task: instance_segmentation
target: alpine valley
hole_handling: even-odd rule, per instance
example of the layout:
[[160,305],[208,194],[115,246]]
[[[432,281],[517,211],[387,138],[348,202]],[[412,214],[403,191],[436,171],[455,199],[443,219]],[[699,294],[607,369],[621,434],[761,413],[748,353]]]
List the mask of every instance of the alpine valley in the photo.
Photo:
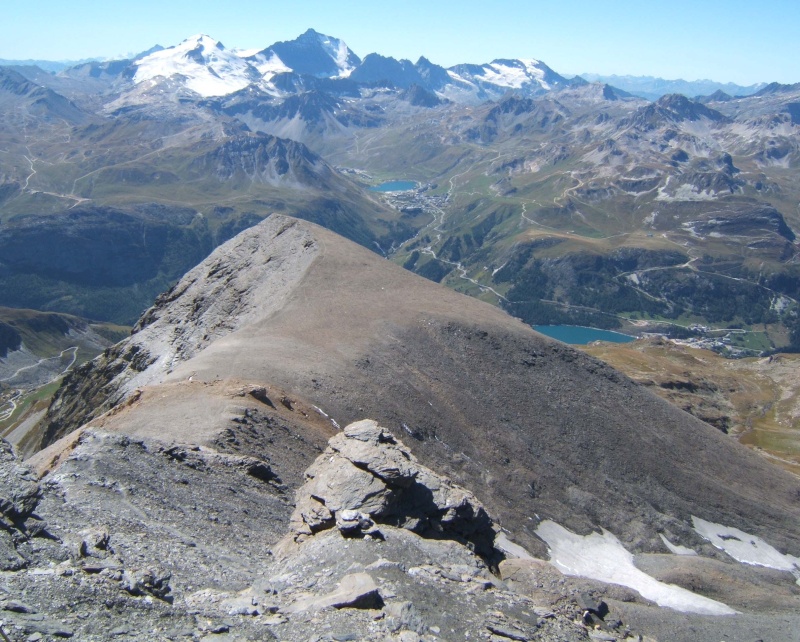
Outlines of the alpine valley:
[[[800,223],[797,180],[800,86],[767,85],[751,96],[735,98],[721,91],[696,99],[669,93],[650,103],[611,86],[564,78],[537,60],[498,60],[482,65],[464,64],[445,69],[423,58],[414,63],[371,54],[362,60],[340,40],[309,30],[294,41],[280,42],[254,53],[231,50],[205,35],[166,49],[158,47],[132,60],[87,63],[52,75],[32,66],[6,67],[1,70],[0,243],[0,304],[51,310],[130,324],[158,293],[223,241],[274,211],[321,223],[424,276],[499,305],[529,323],[564,323],[671,331],[673,335],[702,334],[687,327],[749,329],[739,347],[757,351],[800,344],[796,229]],[[364,188],[393,178],[416,182],[416,189],[386,198]]]
[[[293,40],[243,52],[201,35],[124,60],[84,63],[54,72],[29,64],[0,65],[0,435],[0,634],[9,640],[393,640],[398,642],[572,640],[720,641],[789,640],[800,637],[800,503],[796,359],[774,353],[800,350],[800,85],[704,85],[704,97],[660,92],[659,88],[701,86],[625,78],[639,96],[608,84],[564,77],[535,59],[450,66],[354,53],[339,39],[310,30]],[[531,324],[576,324],[660,337],[583,352],[535,333]]]

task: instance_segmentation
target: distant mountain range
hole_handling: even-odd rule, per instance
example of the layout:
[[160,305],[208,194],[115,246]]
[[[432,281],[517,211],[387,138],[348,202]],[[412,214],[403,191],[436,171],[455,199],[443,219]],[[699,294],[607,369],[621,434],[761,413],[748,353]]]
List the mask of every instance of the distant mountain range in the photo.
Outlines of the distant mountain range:
[[133,61],[124,73],[136,83],[154,82],[159,78],[180,78],[181,84],[204,97],[227,96],[250,86],[272,96],[279,96],[310,83],[310,79],[329,81],[341,88],[351,85],[370,85],[406,89],[415,85],[457,102],[473,102],[499,97],[511,89],[533,95],[556,88],[585,83],[580,79],[568,80],[537,60],[518,60],[498,59],[482,65],[462,64],[446,69],[422,57],[415,63],[372,53],[362,59],[341,40],[310,29],[293,41],[279,42],[259,51],[230,49],[207,35],[194,36],[175,46],[157,51]]
[[[242,50],[226,48],[223,44],[207,35],[199,34],[167,48],[158,45],[129,59],[131,65],[126,74],[138,84],[159,77],[181,76],[186,87],[205,97],[228,95],[252,84],[272,95],[279,95],[287,85],[297,86],[290,76],[302,76],[341,81],[348,79],[360,84],[386,84],[403,89],[416,85],[452,100],[462,102],[497,98],[509,91],[537,94],[558,87],[581,85],[584,81],[604,83],[639,97],[654,101],[666,94],[679,93],[689,96],[707,96],[719,91],[731,96],[751,95],[764,87],[766,83],[745,86],[708,80],[689,81],[648,76],[611,75],[587,73],[571,78],[560,75],[540,61],[532,59],[498,59],[482,64],[458,64],[446,69],[422,57],[415,63],[371,53],[362,59],[341,40],[310,29],[294,40],[278,42],[263,49]],[[37,67],[53,74],[63,72],[74,74],[75,70],[89,66],[95,69],[107,67],[111,63],[95,59],[76,61],[16,60],[0,59],[0,66]]]
[[584,73],[579,76],[590,82],[598,82],[608,84],[640,97],[655,101],[663,95],[679,93],[689,97],[702,96],[707,96],[719,91],[731,96],[747,96],[755,93],[767,85],[763,82],[747,86],[740,85],[733,83],[724,83],[711,80],[704,80],[688,81],[681,79],[670,80],[651,76],[607,75],[591,73]]
[[93,58],[74,61],[56,61],[32,59],[0,59],[0,66],[35,66],[52,73],[57,73],[65,69],[89,62],[94,62],[98,60]]

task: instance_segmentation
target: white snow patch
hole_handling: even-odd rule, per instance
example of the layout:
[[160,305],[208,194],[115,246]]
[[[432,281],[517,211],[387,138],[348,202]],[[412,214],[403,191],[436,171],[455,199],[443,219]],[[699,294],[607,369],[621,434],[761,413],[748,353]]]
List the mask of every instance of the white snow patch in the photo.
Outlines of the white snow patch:
[[446,70],[448,75],[457,82],[467,84],[472,84],[467,79],[462,76],[451,70]]
[[691,222],[682,223],[681,226],[684,230],[688,231],[692,237],[697,238],[703,238],[696,230],[694,226],[697,222],[693,222],[689,221]]
[[658,211],[653,211],[652,213],[643,219],[643,224],[648,226],[653,227],[656,221],[656,219],[659,213]]
[[330,423],[338,430],[342,430],[339,424],[323,410],[319,407],[315,405],[311,406],[322,416],[330,421]]
[[330,52],[335,61],[337,66],[340,70],[339,77],[347,77],[351,74],[355,67],[347,62],[349,51],[348,47],[344,41],[335,38],[324,41],[324,44],[330,45]]
[[779,551],[762,539],[736,528],[712,523],[692,515],[693,529],[717,548],[722,550],[738,561],[743,563],[792,572],[797,578],[800,585],[800,557],[780,553]]
[[291,72],[292,70],[273,52],[271,52],[269,57],[261,53],[252,58],[252,64],[267,81],[279,73]]
[[348,77],[355,68],[352,64],[348,63],[348,57],[350,53],[349,48],[343,40],[317,33],[318,41],[326,53],[335,63],[339,71],[338,78]]
[[536,534],[548,544],[552,564],[564,573],[626,586],[639,592],[642,596],[655,602],[660,606],[683,612],[711,615],[733,615],[738,612],[720,602],[696,594],[675,585],[663,583],[641,571],[633,564],[633,557],[612,533],[603,530],[602,534],[594,533],[587,536],[580,536],[547,519],[538,526]]
[[661,539],[667,548],[674,554],[678,555],[693,556],[697,556],[697,552],[690,548],[679,545],[674,544],[670,542],[668,538],[664,534],[659,534]]
[[329,419],[329,415],[320,408],[318,406],[312,405],[313,408],[320,414],[324,417]]
[[712,190],[700,190],[697,186],[690,184],[682,184],[676,189],[672,195],[668,194],[665,190],[668,184],[668,181],[663,187],[659,188],[658,195],[655,200],[658,201],[711,201],[717,199],[717,194]]

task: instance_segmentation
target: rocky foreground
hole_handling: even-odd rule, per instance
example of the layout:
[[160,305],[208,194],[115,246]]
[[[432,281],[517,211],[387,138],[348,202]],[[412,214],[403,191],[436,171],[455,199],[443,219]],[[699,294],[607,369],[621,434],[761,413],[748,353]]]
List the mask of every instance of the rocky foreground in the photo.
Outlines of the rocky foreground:
[[[262,460],[88,430],[77,433],[30,462],[46,469],[58,458],[57,468],[39,482],[36,469],[21,463],[3,441],[0,474],[2,501],[0,619],[10,640],[256,640],[380,640],[417,641],[485,639],[496,642],[538,640],[704,640],[724,632],[733,640],[753,640],[752,630],[774,634],[763,639],[793,639],[800,621],[792,612],[800,598],[800,590],[789,573],[752,573],[722,597],[740,596],[737,605],[770,606],[771,618],[754,613],[719,618],[692,616],[662,609],[623,586],[566,576],[545,560],[535,559],[513,544],[474,495],[419,463],[404,444],[373,421],[363,420],[337,434],[309,469],[295,498]],[[699,578],[734,574],[723,563],[710,561]],[[662,571],[678,576],[681,570],[661,560]],[[660,556],[651,556],[649,572],[656,572]]]
[[[511,560],[493,543],[501,530],[473,494],[421,465],[403,444],[373,421],[360,421],[336,435],[308,472],[294,508],[284,486],[257,460],[88,431],[65,443],[60,467],[39,484],[35,470],[19,462],[5,442],[2,453],[2,617],[4,630],[11,640],[74,639],[347,640],[425,640],[458,639],[531,640],[637,639],[600,598],[608,592],[597,583],[569,580],[542,561]],[[610,593],[635,601],[633,593],[618,589]]]

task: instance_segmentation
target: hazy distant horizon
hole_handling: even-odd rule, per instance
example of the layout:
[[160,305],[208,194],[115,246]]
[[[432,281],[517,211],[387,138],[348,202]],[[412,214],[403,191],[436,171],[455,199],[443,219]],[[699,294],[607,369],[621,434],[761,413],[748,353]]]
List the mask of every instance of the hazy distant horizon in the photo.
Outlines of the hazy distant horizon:
[[144,51],[157,44],[168,48],[197,33],[205,33],[231,48],[263,48],[281,40],[292,40],[309,28],[342,39],[361,58],[372,52],[416,61],[421,55],[445,67],[461,63],[484,63],[496,58],[537,58],[565,76],[584,73],[649,76],[690,81],[701,80],[749,85],[761,82],[800,83],[800,49],[796,35],[800,29],[800,4],[793,0],[764,0],[758,4],[736,0],[709,0],[699,3],[677,0],[667,3],[642,3],[629,0],[617,0],[609,10],[604,3],[581,0],[553,4],[533,1],[526,3],[498,0],[491,5],[474,0],[429,2],[414,0],[376,4],[359,0],[334,3],[315,0],[283,6],[261,0],[239,0],[222,4],[205,0],[114,2],[40,0],[35,3],[17,3],[3,8],[4,21],[0,25],[0,59],[64,61],[94,58],[113,59]]

